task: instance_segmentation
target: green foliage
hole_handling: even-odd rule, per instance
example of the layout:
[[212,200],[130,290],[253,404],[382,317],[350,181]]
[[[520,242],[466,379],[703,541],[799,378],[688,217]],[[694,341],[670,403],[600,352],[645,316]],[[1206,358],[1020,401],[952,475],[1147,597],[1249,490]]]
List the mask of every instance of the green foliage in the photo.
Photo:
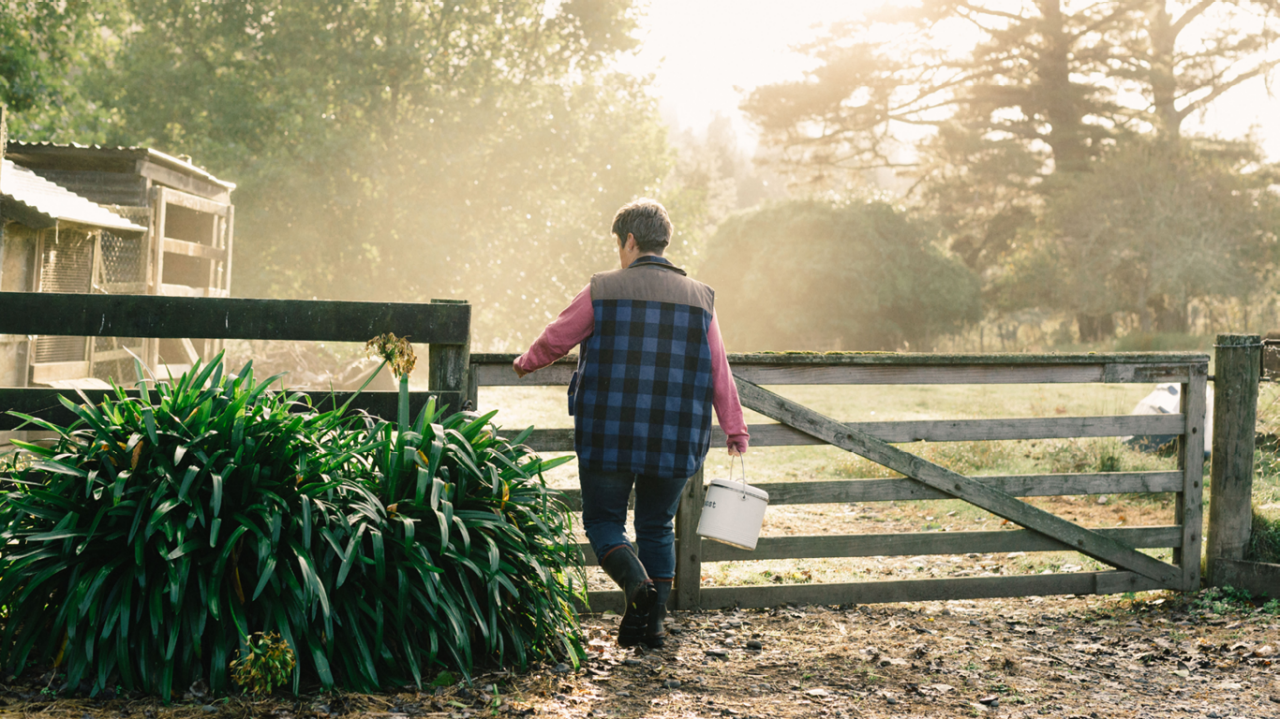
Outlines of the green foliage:
[[412,425],[334,410],[320,413],[301,395],[267,391],[274,378],[256,383],[250,365],[237,375],[225,375],[221,358],[170,383],[120,390],[99,405],[66,403],[80,418],[68,428],[30,419],[58,436],[51,446],[21,445],[34,461],[3,476],[6,491],[0,504],[0,604],[8,608],[0,641],[0,665],[13,672],[59,664],[70,687],[88,681],[96,692],[117,683],[169,697],[174,689],[203,677],[215,691],[226,690],[230,657],[256,632],[277,632],[299,659],[290,679],[295,691],[304,673],[328,686],[370,690],[386,685],[423,682],[423,676],[447,668],[467,673],[478,659],[523,667],[541,657],[581,657],[573,598],[581,589],[568,512],[540,477],[546,464],[519,443],[499,437],[488,416],[459,413],[446,417],[429,402]]
[[1156,352],[1191,351],[1210,352],[1213,338],[1202,336],[1178,333],[1150,333],[1132,332],[1115,340],[1112,349],[1116,352]]
[[1248,613],[1256,609],[1252,601],[1252,595],[1247,591],[1228,586],[1226,587],[1211,587],[1203,590],[1196,594],[1189,605],[1193,610],[1206,613],[1225,614],[1240,612]]
[[1055,178],[1038,231],[1025,237],[1022,248],[992,285],[993,304],[1003,308],[1035,306],[1089,316],[1125,310],[1141,317],[1141,331],[1148,336],[1158,330],[1185,334],[1190,300],[1211,296],[1248,298],[1260,288],[1274,265],[1278,206],[1266,188],[1270,177],[1247,171],[1256,158],[1247,145],[1197,149],[1134,140],[1122,144],[1095,164],[1092,173]]
[[612,60],[636,46],[631,0],[576,0],[550,5],[540,0],[487,3],[438,0],[408,3],[395,0],[226,2],[131,0],[135,25],[115,59],[116,80],[105,89],[123,115],[119,138],[191,155],[219,175],[238,182],[236,294],[402,300],[463,296],[483,310],[476,317],[478,335],[533,332],[579,290],[586,275],[612,260],[608,223],[619,205],[655,189],[670,167],[664,132],[644,82],[612,70]]
[[1243,560],[1249,561],[1280,564],[1280,512],[1274,511],[1269,512],[1255,507],[1252,514],[1252,523],[1249,541],[1245,548]]
[[717,287],[743,287],[749,291],[722,294],[716,308],[727,343],[740,350],[829,348],[834,339],[841,349],[863,350],[929,347],[932,338],[979,318],[978,278],[962,264],[932,245],[929,227],[881,201],[838,205],[816,199],[778,203],[728,219],[711,239],[701,277]]
[[291,675],[296,664],[295,656],[290,646],[277,634],[265,634],[257,632],[248,638],[238,657],[231,663],[231,674],[233,682],[253,695],[261,696],[269,694],[276,688],[284,685]]
[[5,0],[0,6],[0,102],[10,110],[7,120],[11,139],[26,141],[44,140],[87,144],[102,141],[116,115],[97,98],[103,76],[118,45],[118,34],[127,24],[123,3],[118,0],[66,0],[60,3],[41,0]]

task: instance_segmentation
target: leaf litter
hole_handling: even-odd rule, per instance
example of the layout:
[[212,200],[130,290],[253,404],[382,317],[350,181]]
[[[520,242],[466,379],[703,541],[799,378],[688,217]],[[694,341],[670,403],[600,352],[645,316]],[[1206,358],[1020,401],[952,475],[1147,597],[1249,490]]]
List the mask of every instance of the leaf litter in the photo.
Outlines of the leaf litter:
[[1215,589],[1194,594],[1148,593],[1135,597],[1061,597],[850,606],[786,606],[771,610],[673,611],[667,648],[655,651],[618,648],[613,637],[619,618],[610,614],[584,617],[583,627],[588,659],[576,672],[567,665],[544,665],[523,675],[500,672],[476,675],[469,685],[446,676],[448,685],[374,695],[339,693],[212,698],[195,688],[168,708],[146,697],[91,698],[42,691],[54,677],[9,678],[0,685],[0,717],[184,719],[191,717],[256,717],[333,719],[355,717],[466,719],[484,717],[637,718],[734,717],[752,719],[988,716],[993,717],[1149,718],[1190,717],[1280,717],[1280,615],[1244,601],[1221,602]]

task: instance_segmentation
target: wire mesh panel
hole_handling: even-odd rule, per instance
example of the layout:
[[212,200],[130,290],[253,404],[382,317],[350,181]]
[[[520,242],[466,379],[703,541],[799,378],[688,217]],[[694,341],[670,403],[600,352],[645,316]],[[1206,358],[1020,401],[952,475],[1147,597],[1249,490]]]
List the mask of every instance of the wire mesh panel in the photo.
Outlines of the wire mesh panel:
[[[136,294],[145,292],[147,247],[144,237],[139,234],[121,235],[103,231],[100,236],[101,261],[95,290],[111,294]],[[109,337],[94,338],[94,357],[93,376],[104,381],[111,380],[126,384],[137,380],[133,354],[140,358],[144,356],[144,340],[137,338]]]
[[141,283],[145,281],[146,256],[146,247],[142,235],[123,236],[104,231],[101,235],[101,248],[104,279],[109,293],[111,285]]
[[93,236],[86,232],[63,230],[52,236],[47,236],[42,248],[40,289],[44,292],[86,293],[91,291],[94,241]]
[[[92,290],[94,237],[88,232],[67,230],[46,233],[41,248],[39,289],[43,292],[68,293],[88,293]],[[32,358],[34,364],[86,361],[87,345],[84,337],[40,336],[36,340]]]

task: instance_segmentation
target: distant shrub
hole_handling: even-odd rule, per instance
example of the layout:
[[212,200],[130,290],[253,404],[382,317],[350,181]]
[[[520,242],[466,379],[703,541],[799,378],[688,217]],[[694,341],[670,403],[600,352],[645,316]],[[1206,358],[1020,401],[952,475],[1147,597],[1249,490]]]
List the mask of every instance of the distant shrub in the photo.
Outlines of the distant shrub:
[[[1250,538],[1245,548],[1244,560],[1249,561],[1280,564],[1280,512],[1267,513],[1255,507],[1253,511]],[[1279,588],[1276,595],[1280,595]]]
[[1120,352],[1153,352],[1176,351],[1208,351],[1212,347],[1212,337],[1177,333],[1147,333],[1135,332],[1124,335],[1114,341],[1114,350]]
[[981,318],[979,278],[961,262],[932,243],[937,233],[924,223],[882,201],[839,204],[817,200],[793,200],[736,215],[723,222],[709,241],[699,278],[719,287],[717,310],[727,343],[741,350],[836,349],[853,350],[928,349],[936,338]]

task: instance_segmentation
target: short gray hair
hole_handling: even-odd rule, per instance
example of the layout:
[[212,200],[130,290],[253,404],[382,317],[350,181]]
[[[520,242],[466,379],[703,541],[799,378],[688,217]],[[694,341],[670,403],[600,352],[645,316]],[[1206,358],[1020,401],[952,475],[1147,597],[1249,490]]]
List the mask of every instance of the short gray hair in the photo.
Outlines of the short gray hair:
[[620,244],[625,242],[628,234],[633,234],[640,252],[661,254],[669,243],[674,228],[666,210],[661,204],[654,200],[646,198],[640,198],[620,208],[615,216],[612,227],[612,232],[617,238]]

